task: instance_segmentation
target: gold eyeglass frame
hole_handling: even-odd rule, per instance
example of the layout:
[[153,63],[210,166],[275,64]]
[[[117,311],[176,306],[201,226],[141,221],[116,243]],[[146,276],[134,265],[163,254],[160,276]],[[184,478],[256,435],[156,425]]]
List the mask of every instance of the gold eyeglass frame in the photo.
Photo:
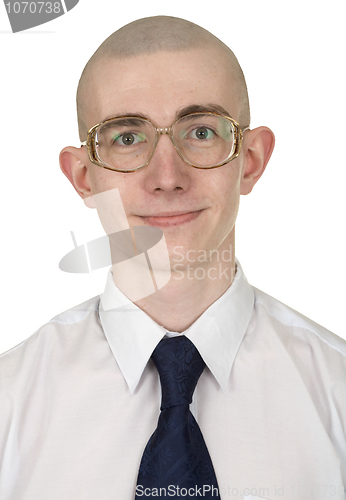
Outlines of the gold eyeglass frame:
[[[228,163],[239,156],[244,132],[250,128],[247,127],[242,130],[238,122],[229,116],[220,114],[219,113],[198,111],[200,112],[189,113],[180,117],[169,127],[158,127],[151,121],[149,119],[138,116],[121,116],[107,119],[93,126],[88,132],[86,141],[81,142],[81,146],[86,146],[88,151],[88,155],[91,162],[96,165],[109,170],[125,173],[135,172],[147,166],[151,160],[155,152],[160,136],[166,134],[169,136],[179,156],[189,165],[195,168],[202,169],[211,169],[220,167]],[[177,122],[183,118],[195,115],[211,115],[221,117],[231,122],[235,130],[233,151],[226,159],[219,163],[208,167],[203,167],[195,165],[188,161],[179,150],[175,142],[173,134],[173,129]],[[146,162],[142,165],[133,169],[127,170],[123,170],[112,167],[102,161],[97,152],[97,144],[95,144],[95,138],[98,128],[114,120],[127,118],[139,119],[149,123],[155,130],[155,139],[152,148],[152,150]]]

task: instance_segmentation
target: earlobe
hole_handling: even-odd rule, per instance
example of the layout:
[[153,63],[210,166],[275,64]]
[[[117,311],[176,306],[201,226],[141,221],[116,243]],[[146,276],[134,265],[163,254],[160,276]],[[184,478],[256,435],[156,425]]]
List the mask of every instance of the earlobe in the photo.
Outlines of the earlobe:
[[259,127],[257,128],[246,132],[246,137],[244,137],[243,148],[243,156],[244,154],[242,176],[240,189],[240,193],[244,195],[249,194],[263,173],[274,149],[275,137],[272,131],[266,127]]
[[89,179],[88,170],[85,164],[85,160],[83,152],[80,148],[70,147],[66,147],[61,152],[59,158],[60,167],[65,176],[67,177],[77,192],[83,199],[92,195],[91,187]]

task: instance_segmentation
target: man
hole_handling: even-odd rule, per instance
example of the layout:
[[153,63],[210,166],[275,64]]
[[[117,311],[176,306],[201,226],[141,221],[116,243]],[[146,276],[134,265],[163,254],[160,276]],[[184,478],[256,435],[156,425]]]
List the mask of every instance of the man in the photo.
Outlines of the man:
[[[0,497],[5,500],[38,499],[124,499],[179,496],[175,489],[165,492],[143,490],[139,473],[149,437],[155,431],[160,413],[161,391],[158,371],[150,357],[162,339],[189,339],[207,365],[197,383],[191,408],[201,430],[215,474],[220,498],[246,498],[345,499],[346,471],[346,346],[343,340],[248,284],[234,252],[235,226],[240,194],[249,194],[266,167],[274,146],[274,135],[266,126],[251,130],[248,99],[244,77],[234,54],[210,33],[189,22],[175,18],[157,17],[136,21],[116,32],[100,46],[85,68],[78,87],[77,100],[81,148],[66,147],[61,153],[61,169],[88,206],[96,206],[110,241],[113,273],[109,273],[105,293],[56,317],[27,340],[1,357],[1,458]],[[146,283],[136,283],[146,260],[140,261],[140,255],[149,254],[148,245],[130,252],[126,240],[119,241],[116,234],[126,230],[125,218],[137,247],[136,228],[162,229],[165,243],[150,261],[155,292],[145,295]],[[117,278],[127,255],[137,263],[125,277]],[[180,496],[210,498],[215,493],[197,489]],[[168,251],[170,267],[167,271],[164,248]],[[164,459],[158,465],[166,468]]]

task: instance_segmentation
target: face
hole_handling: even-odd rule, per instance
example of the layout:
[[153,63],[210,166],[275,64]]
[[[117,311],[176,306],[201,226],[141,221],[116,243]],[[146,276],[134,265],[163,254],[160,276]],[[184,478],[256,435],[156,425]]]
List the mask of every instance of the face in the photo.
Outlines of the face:
[[[242,155],[224,166],[207,170],[193,168],[180,158],[168,136],[163,134],[159,140],[156,150],[148,166],[136,172],[124,173],[107,170],[94,165],[85,157],[92,194],[118,188],[130,226],[156,226],[161,228],[164,232],[171,260],[175,261],[190,250],[188,260],[204,251],[229,249],[233,245],[234,229],[239,203],[242,165]],[[170,53],[157,53],[120,60],[109,60],[98,63],[87,90],[86,101],[92,103],[85,111],[84,117],[88,128],[110,117],[138,113],[145,116],[160,127],[170,126],[181,109],[194,105],[203,106],[215,105],[223,108],[235,120],[239,120],[239,102],[236,84],[229,63],[224,55],[209,49]]]

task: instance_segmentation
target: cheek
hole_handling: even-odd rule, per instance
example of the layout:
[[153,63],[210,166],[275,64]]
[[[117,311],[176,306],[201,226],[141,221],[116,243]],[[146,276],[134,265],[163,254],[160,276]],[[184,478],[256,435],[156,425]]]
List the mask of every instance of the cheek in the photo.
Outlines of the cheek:
[[118,178],[117,173],[97,166],[90,163],[89,172],[90,178],[93,194],[98,194],[115,188],[119,188],[119,180],[121,184],[121,179]]
[[[123,202],[130,198],[129,196],[133,190],[129,190],[129,186],[133,185],[133,177],[131,178],[131,174],[126,174],[113,171],[99,167],[93,164],[92,167],[89,172],[90,172],[90,180],[93,194],[99,194],[116,189],[118,189],[121,198]],[[122,204],[125,206],[125,203]]]
[[219,206],[220,211],[230,213],[238,210],[240,196],[240,192],[241,170],[240,165],[234,161],[227,165],[224,174],[218,180],[216,188],[217,197],[216,199]]
[[[215,213],[216,217],[215,222],[215,226],[217,226],[217,237],[221,242],[227,237],[234,228],[238,212],[240,197],[240,174],[238,168],[234,168],[230,171],[227,171],[226,175],[223,176],[222,183],[219,183],[218,188],[218,195],[216,199],[217,204]],[[228,166],[230,169],[231,165]]]
[[95,166],[95,168],[90,170],[90,178],[93,196],[93,207],[97,209],[98,215],[105,232],[109,235],[129,228],[128,213],[128,205],[131,201],[128,190],[131,180],[126,178],[131,174],[124,174],[105,169]]

